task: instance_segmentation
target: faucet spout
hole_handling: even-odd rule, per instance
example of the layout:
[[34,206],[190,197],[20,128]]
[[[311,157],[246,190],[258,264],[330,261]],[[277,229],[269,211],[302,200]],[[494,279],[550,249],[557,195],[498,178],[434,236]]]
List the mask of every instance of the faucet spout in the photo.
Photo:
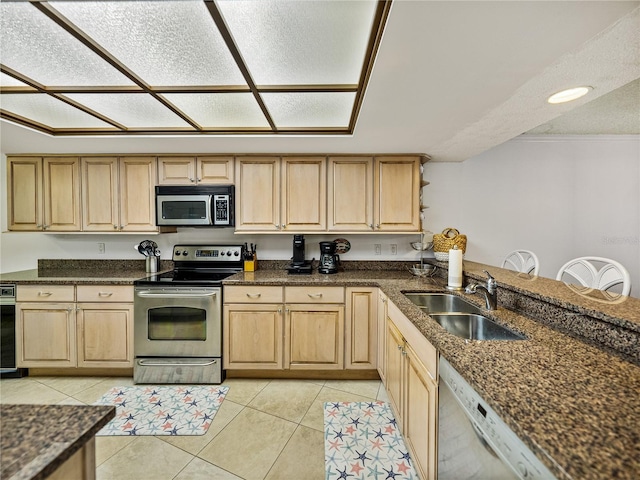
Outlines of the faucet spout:
[[484,295],[486,307],[487,310],[497,310],[497,283],[488,271],[484,270],[484,272],[488,277],[486,285],[471,283],[466,287],[465,292],[469,294],[474,294],[480,291]]

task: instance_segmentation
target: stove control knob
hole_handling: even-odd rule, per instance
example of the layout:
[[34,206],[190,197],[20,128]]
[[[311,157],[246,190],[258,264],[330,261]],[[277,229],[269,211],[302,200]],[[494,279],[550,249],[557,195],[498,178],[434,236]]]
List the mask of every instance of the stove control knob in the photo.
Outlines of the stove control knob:
[[227,256],[231,256],[232,254],[232,252],[231,251],[227,251]]
[[225,251],[221,251],[220,254],[222,256],[224,256],[226,252]]
[[234,256],[237,256],[235,257],[239,256],[239,252],[237,251],[235,251],[234,254]]
[[176,250],[175,253],[176,256],[180,256],[181,254],[182,253],[178,250]]

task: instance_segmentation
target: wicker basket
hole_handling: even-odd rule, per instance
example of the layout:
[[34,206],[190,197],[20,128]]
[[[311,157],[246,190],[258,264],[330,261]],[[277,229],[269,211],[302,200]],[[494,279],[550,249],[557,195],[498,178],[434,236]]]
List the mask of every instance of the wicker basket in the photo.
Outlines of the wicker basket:
[[439,234],[434,234],[433,239],[433,252],[447,252],[455,246],[462,251],[463,255],[466,250],[467,236],[459,233],[457,229],[451,227],[447,227]]

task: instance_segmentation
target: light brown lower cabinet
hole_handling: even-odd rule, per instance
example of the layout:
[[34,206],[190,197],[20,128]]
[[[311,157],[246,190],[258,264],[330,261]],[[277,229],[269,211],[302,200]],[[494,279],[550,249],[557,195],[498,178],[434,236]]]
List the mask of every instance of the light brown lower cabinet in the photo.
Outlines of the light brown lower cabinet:
[[377,358],[378,352],[377,348],[378,336],[377,324],[378,320],[378,288],[372,287],[345,287],[346,301],[345,324],[345,365],[347,369],[366,369],[375,370],[377,366]]
[[[133,287],[105,285],[99,286],[77,286],[77,300],[99,299],[101,302],[76,302],[76,285],[18,285],[16,303],[16,333],[17,367],[75,367],[104,367],[129,368],[133,366]],[[66,300],[63,304],[57,300]]]
[[344,369],[344,287],[287,287],[255,286],[227,286],[225,290],[225,304],[223,310],[223,364],[226,369],[251,370],[340,370]]
[[437,378],[437,351],[393,304],[389,302],[389,313],[387,317],[385,387],[398,424],[401,429],[418,475],[423,479],[435,479],[437,466],[437,393],[438,389]]

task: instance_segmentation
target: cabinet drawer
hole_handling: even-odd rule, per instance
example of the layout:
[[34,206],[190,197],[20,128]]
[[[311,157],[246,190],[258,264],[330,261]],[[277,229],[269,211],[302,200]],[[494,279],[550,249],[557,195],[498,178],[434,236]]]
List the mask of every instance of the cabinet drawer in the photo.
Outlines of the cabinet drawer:
[[286,287],[285,290],[286,303],[344,303],[344,287],[306,287]]
[[16,293],[16,302],[75,302],[75,285],[44,285],[18,285]]
[[113,285],[106,284],[102,285],[77,285],[77,302],[133,302],[134,294],[132,286],[126,285]]
[[283,291],[282,287],[274,286],[224,286],[224,303],[283,303]]

